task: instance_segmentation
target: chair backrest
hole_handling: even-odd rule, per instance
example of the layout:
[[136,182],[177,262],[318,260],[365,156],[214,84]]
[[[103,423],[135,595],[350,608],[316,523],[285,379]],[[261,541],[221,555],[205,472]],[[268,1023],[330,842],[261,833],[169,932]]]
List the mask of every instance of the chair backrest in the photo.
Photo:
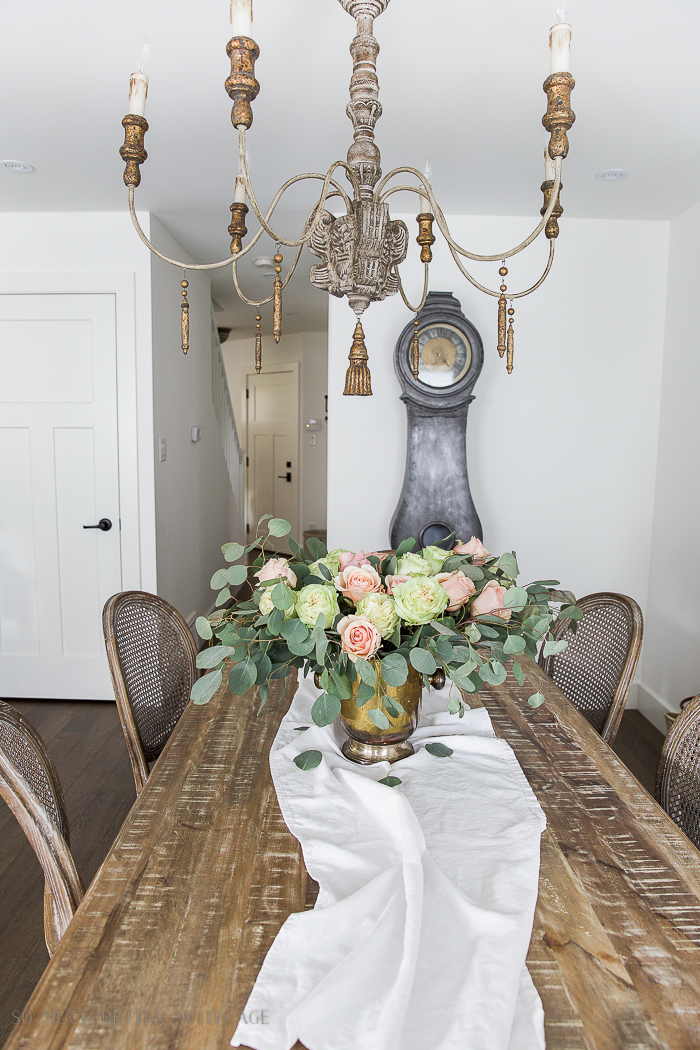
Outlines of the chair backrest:
[[626,595],[608,592],[602,592],[584,596],[577,603],[584,613],[574,634],[571,620],[559,619],[554,626],[554,638],[567,640],[567,648],[557,655],[545,657],[541,653],[538,663],[609,744],[613,741],[619,726],[640,655],[643,632],[643,619],[641,609],[635,601]]
[[188,701],[191,688],[198,674],[195,663],[197,650],[191,631],[178,611],[166,601],[146,592],[127,590],[108,599],[103,612],[103,628],[108,659],[119,713],[127,743],[138,796],[149,775],[149,764],[159,756]]
[[44,919],[45,936],[48,952],[52,955],[84,894],[83,886],[70,852],[68,822],[63,794],[53,761],[36,731],[14,708],[0,700],[0,793],[18,820],[41,864],[45,874]]
[[665,740],[657,773],[655,793],[657,800],[693,843],[700,849],[700,696],[696,696],[677,719]]

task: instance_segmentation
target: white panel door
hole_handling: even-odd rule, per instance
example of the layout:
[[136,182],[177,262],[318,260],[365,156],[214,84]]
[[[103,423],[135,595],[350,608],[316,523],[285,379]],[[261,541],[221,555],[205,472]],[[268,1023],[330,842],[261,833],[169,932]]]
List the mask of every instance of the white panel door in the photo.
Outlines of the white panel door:
[[[252,536],[259,518],[266,513],[288,520],[292,526],[292,536],[298,537],[299,472],[298,467],[298,373],[295,369],[264,372],[259,375],[252,374],[247,376],[247,423],[249,527]],[[287,550],[287,539],[277,539],[276,544],[279,549]]]
[[[101,628],[101,610],[107,598],[121,589],[116,377],[115,296],[110,294],[0,294],[0,695],[7,697],[113,699]],[[109,531],[91,528],[103,518],[112,522]]]

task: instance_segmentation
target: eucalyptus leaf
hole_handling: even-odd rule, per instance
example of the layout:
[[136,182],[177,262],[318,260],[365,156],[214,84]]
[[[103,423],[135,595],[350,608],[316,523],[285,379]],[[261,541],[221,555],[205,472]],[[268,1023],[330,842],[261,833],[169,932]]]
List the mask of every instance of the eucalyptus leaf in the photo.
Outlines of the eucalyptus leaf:
[[208,640],[212,638],[213,633],[211,625],[207,618],[202,616],[198,616],[195,622],[195,628],[199,636],[204,640]]
[[382,659],[381,664],[381,675],[387,685],[393,687],[397,687],[404,684],[408,676],[408,666],[404,657],[399,653],[395,652],[389,654]]
[[308,638],[310,632],[308,628],[302,621],[295,617],[283,622],[279,629],[279,633],[287,640],[293,640],[298,643],[303,642]]
[[285,663],[283,664],[273,664],[273,668],[270,675],[270,680],[284,679],[289,673],[289,666]]
[[499,636],[498,631],[494,630],[493,627],[481,622],[480,619],[479,628],[480,634],[482,638],[489,639],[497,639]]
[[347,676],[343,674],[339,674],[333,667],[330,671],[331,687],[335,695],[342,699],[349,699],[352,695],[350,682]]
[[450,572],[462,567],[463,557],[460,555],[452,555],[446,559],[442,566],[441,572]]
[[514,553],[506,552],[499,557],[497,564],[497,566],[512,579],[516,578],[519,571],[517,561]]
[[376,782],[378,783],[386,785],[390,787],[396,787],[402,783],[401,779],[393,775],[388,775]]
[[294,731],[301,732],[307,731],[310,727],[308,726],[296,726],[295,728],[294,726]]
[[512,668],[514,677],[520,686],[525,685],[526,677],[519,662],[515,660]]
[[477,643],[481,638],[481,632],[479,628],[476,624],[469,624],[464,631],[465,636],[473,643]]
[[257,669],[255,664],[251,657],[247,656],[244,660],[234,666],[230,672],[228,682],[231,693],[235,695],[241,695],[247,691],[256,682],[257,674]]
[[258,692],[259,698],[261,702],[258,711],[258,715],[268,698],[268,684],[260,684],[258,688]]
[[503,683],[507,676],[506,668],[499,662],[494,659],[487,662],[480,667],[479,675],[484,682],[493,685],[499,685]]
[[431,742],[425,745],[425,750],[436,757],[450,757],[453,753],[454,750],[439,742]]
[[272,636],[276,635],[280,632],[284,619],[284,610],[279,608],[274,608],[268,618],[267,629]]
[[458,688],[466,692],[472,693],[477,690],[471,677],[475,667],[466,664],[460,667],[448,669],[449,678],[454,684]]
[[462,709],[462,705],[459,699],[455,697],[451,697],[448,702],[448,710],[450,714],[456,714]]
[[460,567],[463,573],[474,582],[479,582],[485,579],[485,574],[481,567],[465,563]]
[[272,664],[268,654],[263,654],[262,659],[257,664],[256,684],[257,684],[261,690],[263,687],[267,688],[265,684],[268,679],[272,669]]
[[453,659],[464,662],[472,658],[472,652],[469,647],[462,645],[453,645]]
[[272,518],[272,514],[266,513],[261,516],[258,521],[258,526],[268,519]]
[[509,655],[520,654],[525,650],[526,644],[523,638],[514,634],[509,634],[503,645],[503,652]]
[[218,594],[216,598],[215,605],[219,606],[223,604],[231,598],[231,593],[228,587],[224,587]]
[[544,695],[540,692],[536,692],[536,693],[530,696],[527,701],[528,705],[532,708],[536,708],[540,706],[544,703],[545,699]]
[[322,727],[330,724],[340,715],[341,705],[340,700],[325,692],[317,698],[312,707],[311,715],[315,724]]
[[326,546],[318,537],[310,536],[306,542],[306,545],[314,561],[327,556],[328,551]]
[[427,675],[431,674],[436,670],[437,666],[436,660],[431,653],[424,649],[418,647],[411,649],[410,660],[412,666],[421,673]]
[[208,702],[220,686],[222,682],[222,670],[220,669],[201,677],[194,683],[190,694],[193,704],[198,705],[204,705]]
[[328,646],[328,639],[323,632],[320,636],[316,635],[315,639],[316,651],[316,662],[319,664],[323,664]]
[[224,544],[221,548],[222,552],[226,561],[231,562],[238,560],[245,552],[244,546],[236,542]]
[[358,687],[355,699],[356,707],[362,707],[375,696],[375,686],[361,680]]
[[287,645],[291,653],[296,656],[306,656],[314,650],[316,644],[313,638],[307,638],[306,640],[299,642],[294,639],[287,639]]
[[376,688],[376,674],[374,666],[368,661],[361,658],[358,658],[355,664],[356,669],[361,679],[368,685],[372,686],[373,690]]
[[294,606],[294,594],[286,582],[279,582],[271,592],[271,600],[276,609],[287,610]]
[[435,647],[439,658],[448,663],[453,657],[453,647],[447,639],[443,637],[440,637],[435,640]]
[[275,517],[268,522],[268,532],[270,536],[279,537],[287,535],[291,530],[291,524],[283,518]]
[[516,609],[522,609],[527,605],[528,599],[528,595],[525,589],[517,586],[511,586],[506,592],[504,599],[504,604],[505,608]]
[[556,580],[538,580],[533,582],[530,586],[534,586],[537,585],[545,587],[556,587],[560,585],[560,581]]
[[243,583],[247,578],[247,569],[245,565],[241,564],[231,566],[226,572],[226,577],[227,581],[230,585],[237,586]]
[[400,543],[396,551],[395,557],[398,559],[402,557],[406,553],[413,550],[416,544],[416,540],[412,537],[408,537]]
[[390,717],[399,718],[404,714],[404,709],[400,703],[393,697],[387,694],[382,697],[383,706]]
[[577,621],[582,619],[584,614],[580,608],[574,605],[568,605],[562,607],[559,611],[559,617],[562,619],[569,619]]
[[227,570],[222,568],[216,571],[211,578],[210,585],[212,589],[217,590],[223,587],[227,581]]
[[313,749],[302,752],[294,758],[294,764],[303,771],[308,771],[318,766],[322,760],[322,753],[317,750]]
[[235,651],[233,647],[224,645],[216,645],[205,649],[198,653],[195,661],[198,668],[211,668],[216,666],[224,660],[232,655]]
[[368,714],[371,721],[380,729],[389,729],[391,724],[386,714],[381,709],[369,709]]
[[319,564],[318,569],[326,581],[332,581],[333,577],[330,571],[327,566],[323,564]]
[[561,652],[567,647],[567,643],[565,639],[555,640],[549,639],[544,641],[543,656],[546,657],[556,655]]

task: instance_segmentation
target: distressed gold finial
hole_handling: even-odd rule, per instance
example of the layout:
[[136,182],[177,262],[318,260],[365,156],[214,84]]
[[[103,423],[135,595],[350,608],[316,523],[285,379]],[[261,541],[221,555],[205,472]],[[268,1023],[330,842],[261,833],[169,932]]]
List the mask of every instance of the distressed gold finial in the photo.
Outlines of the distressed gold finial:
[[230,250],[232,255],[236,255],[240,253],[242,249],[242,239],[247,233],[247,228],[245,224],[245,217],[248,211],[247,205],[243,202],[234,202],[230,207],[232,218],[231,224],[228,227],[228,231],[231,238]]
[[183,354],[187,354],[189,347],[189,304],[187,298],[187,290],[189,283],[185,278],[181,282],[182,293],[181,314],[181,347]]
[[[500,357],[502,358],[506,351],[506,299],[504,294],[507,289],[505,283],[501,283],[500,288],[501,294],[498,301],[498,342],[497,349]],[[504,263],[498,271],[502,279],[507,275],[508,271]]]
[[[554,207],[545,227],[545,235],[550,240],[558,238],[559,233],[558,219],[562,216],[564,210],[560,202],[560,192],[564,185],[560,184],[559,192]],[[540,211],[540,215],[544,216],[551,202],[554,185],[554,180],[548,180],[542,183],[541,187],[544,197],[544,204]]]
[[508,323],[507,340],[507,355],[506,359],[507,363],[507,371],[509,375],[513,372],[514,343],[513,322],[514,310],[511,304],[508,310],[509,319]]
[[429,263],[432,259],[431,245],[436,241],[432,231],[432,224],[434,220],[434,216],[428,212],[422,212],[417,217],[417,221],[419,228],[419,233],[416,239],[421,248],[421,253],[420,258],[422,263]]
[[412,372],[415,379],[418,379],[420,362],[418,329],[419,323],[417,316],[414,320],[414,332],[412,342]]
[[281,334],[282,312],[282,293],[281,264],[283,260],[283,256],[278,251],[274,257],[276,275],[274,281],[273,322],[273,333],[276,344],[280,342]]
[[367,365],[368,355],[364,341],[364,332],[361,324],[358,319],[355,329],[352,344],[349,355],[350,364],[346,374],[345,388],[342,394],[353,396],[372,396],[370,371]]
[[256,316],[256,328],[255,351],[255,370],[258,375],[262,370],[262,348],[261,325],[261,316],[258,312]]

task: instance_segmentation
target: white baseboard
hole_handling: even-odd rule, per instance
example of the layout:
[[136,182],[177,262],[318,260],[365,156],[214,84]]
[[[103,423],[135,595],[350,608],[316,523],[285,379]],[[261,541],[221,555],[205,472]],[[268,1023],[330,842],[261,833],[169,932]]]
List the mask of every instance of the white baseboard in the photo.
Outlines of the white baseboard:
[[665,715],[666,711],[678,711],[673,707],[641,683],[634,683],[630,693],[630,700],[632,700],[632,693],[634,693],[634,704],[628,702],[627,707],[638,710],[665,736],[666,732]]

